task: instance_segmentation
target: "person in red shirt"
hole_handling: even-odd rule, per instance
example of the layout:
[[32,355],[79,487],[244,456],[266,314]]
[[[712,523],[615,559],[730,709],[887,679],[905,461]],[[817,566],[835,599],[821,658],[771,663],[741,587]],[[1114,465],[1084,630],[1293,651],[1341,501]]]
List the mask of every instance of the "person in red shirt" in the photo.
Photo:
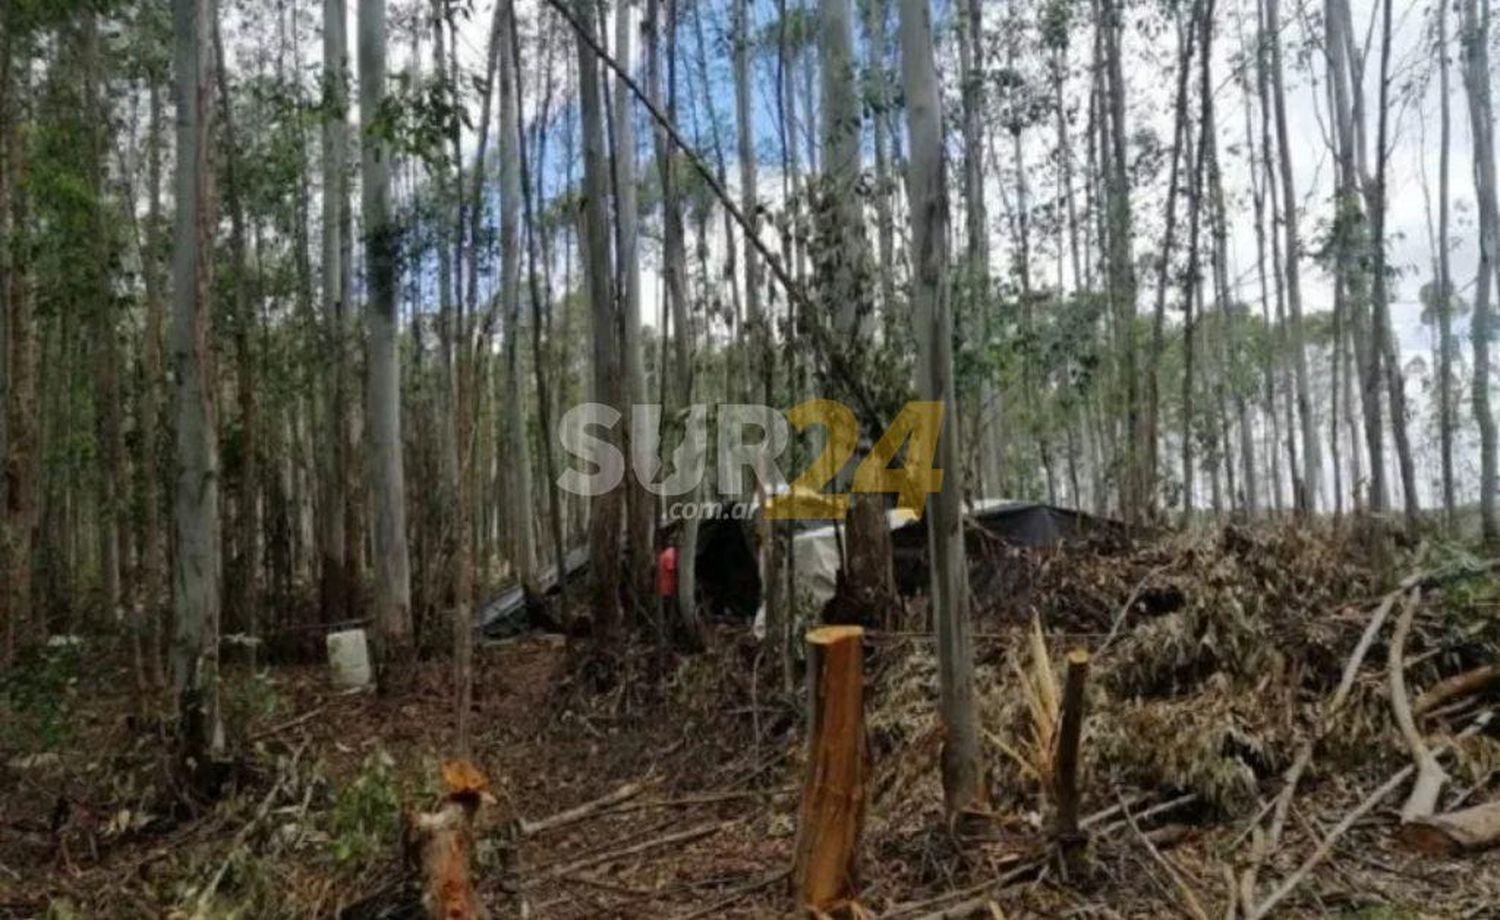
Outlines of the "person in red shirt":
[[665,600],[675,597],[677,591],[678,551],[675,545],[668,544],[660,552],[657,558],[656,581],[656,590],[659,597]]

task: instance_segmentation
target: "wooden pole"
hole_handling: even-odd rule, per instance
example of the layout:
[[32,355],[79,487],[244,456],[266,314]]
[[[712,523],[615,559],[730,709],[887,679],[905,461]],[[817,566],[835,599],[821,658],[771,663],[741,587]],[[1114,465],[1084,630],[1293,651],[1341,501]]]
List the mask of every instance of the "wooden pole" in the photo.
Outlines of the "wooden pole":
[[1054,832],[1067,869],[1072,875],[1087,839],[1079,827],[1079,796],[1077,780],[1081,735],[1085,706],[1085,689],[1089,667],[1089,654],[1080,648],[1068,653],[1066,675],[1061,709],[1059,736],[1054,778],[1055,782],[1056,808]]
[[863,723],[862,628],[855,626],[827,626],[808,631],[810,704],[808,768],[801,801],[793,873],[794,892],[800,906],[825,913],[854,899],[855,891],[855,864],[864,814],[868,766]]

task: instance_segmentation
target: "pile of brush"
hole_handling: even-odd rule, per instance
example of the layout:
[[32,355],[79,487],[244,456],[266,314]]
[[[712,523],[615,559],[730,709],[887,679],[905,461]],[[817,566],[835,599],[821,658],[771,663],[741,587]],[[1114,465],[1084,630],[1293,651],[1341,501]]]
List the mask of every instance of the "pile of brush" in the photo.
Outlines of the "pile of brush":
[[[1052,816],[1063,657],[1076,648],[1093,657],[1081,767],[1086,809],[1108,806],[1124,795],[1143,802],[1191,799],[1196,823],[1217,827],[1265,816],[1291,773],[1315,789],[1331,774],[1350,787],[1373,788],[1404,767],[1417,772],[1440,750],[1454,772],[1452,785],[1468,790],[1456,803],[1495,796],[1484,792],[1500,764],[1500,743],[1486,726],[1464,728],[1500,699],[1499,585],[1490,565],[1456,550],[1394,546],[1329,531],[1290,526],[1232,527],[1211,535],[1176,535],[1132,548],[1073,547],[1012,553],[1012,580],[997,597],[976,597],[976,679],[1000,843],[978,861],[1017,849],[1016,839],[1044,838]],[[904,867],[913,883],[936,880],[953,865],[931,833],[942,800],[935,765],[942,739],[934,710],[937,671],[931,642],[905,632],[879,640],[873,657],[868,723],[876,766],[868,823],[878,859]],[[1474,830],[1446,828],[1423,839],[1432,847],[1464,848],[1453,837]],[[1245,915],[1262,902],[1252,877]],[[1391,702],[1407,695],[1405,719]]]

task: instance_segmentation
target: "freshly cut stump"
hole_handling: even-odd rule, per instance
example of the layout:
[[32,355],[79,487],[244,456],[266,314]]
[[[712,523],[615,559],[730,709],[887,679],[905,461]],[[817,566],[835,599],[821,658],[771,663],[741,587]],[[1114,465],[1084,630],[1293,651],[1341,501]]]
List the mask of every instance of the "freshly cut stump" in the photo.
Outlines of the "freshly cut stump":
[[1074,650],[1067,656],[1067,670],[1060,717],[1060,730],[1054,777],[1056,802],[1055,835],[1071,874],[1080,868],[1080,858],[1087,838],[1079,830],[1080,795],[1078,785],[1079,750],[1085,713],[1085,691],[1089,668],[1090,656],[1085,650]]
[[810,710],[808,769],[801,799],[793,874],[794,893],[801,907],[827,913],[855,899],[855,862],[864,818],[868,761],[863,721],[862,628],[855,626],[827,626],[808,631]]
[[405,817],[404,841],[408,859],[420,875],[424,911],[430,920],[483,920],[487,915],[475,892],[470,869],[474,848],[473,822],[479,807],[492,801],[488,780],[471,761],[460,760],[444,763],[441,770],[446,793],[435,811],[424,813],[408,811]]

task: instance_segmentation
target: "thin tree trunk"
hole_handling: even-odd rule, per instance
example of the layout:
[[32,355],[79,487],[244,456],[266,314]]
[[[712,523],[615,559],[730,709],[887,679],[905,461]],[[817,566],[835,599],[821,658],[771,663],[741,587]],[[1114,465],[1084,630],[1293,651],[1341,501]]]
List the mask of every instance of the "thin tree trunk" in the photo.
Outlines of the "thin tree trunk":
[[251,337],[254,325],[247,254],[245,216],[237,178],[239,155],[227,78],[227,70],[216,6],[212,29],[216,79],[224,177],[224,196],[231,219],[230,242],[234,307],[233,311],[236,372],[236,391],[241,433],[237,489],[238,521],[236,586],[243,620],[238,625],[252,637],[259,636],[259,552],[260,522],[257,490],[258,474],[258,412]]
[[1209,67],[1211,30],[1207,23],[1212,15],[1212,0],[1209,9],[1201,12],[1197,24],[1203,43],[1200,55],[1200,112],[1197,149],[1190,157],[1192,177],[1189,187],[1189,229],[1188,233],[1189,263],[1182,285],[1184,312],[1183,339],[1182,424],[1181,445],[1183,488],[1183,525],[1190,525],[1195,503],[1195,481],[1196,471],[1194,457],[1195,428],[1194,401],[1197,320],[1194,315],[1195,302],[1201,317],[1203,303],[1200,234],[1204,177],[1209,137],[1207,116],[1212,92]]
[[1389,291],[1387,275],[1386,233],[1387,199],[1387,143],[1389,112],[1390,64],[1392,32],[1392,0],[1385,0],[1382,7],[1382,48],[1380,61],[1376,150],[1376,174],[1373,193],[1373,230],[1375,254],[1374,336],[1385,367],[1385,379],[1403,494],[1404,513],[1408,530],[1415,533],[1420,509],[1414,461],[1409,436],[1403,372],[1389,314]]
[[175,591],[176,613],[172,671],[178,708],[180,756],[184,765],[199,771],[223,753],[223,734],[218,701],[218,659],[221,582],[219,471],[209,347],[212,218],[209,143],[210,132],[211,14],[208,0],[174,0],[177,137],[176,225],[174,229],[172,359],[176,393]]
[[[1295,400],[1290,367],[1290,327],[1287,317],[1285,278],[1282,265],[1283,251],[1278,234],[1278,224],[1282,223],[1281,200],[1278,195],[1278,170],[1271,133],[1272,104],[1267,53],[1258,54],[1256,79],[1258,99],[1261,111],[1260,128],[1263,173],[1270,220],[1269,244],[1275,304],[1275,334],[1273,339],[1279,373],[1279,385],[1283,396],[1281,424],[1284,431],[1291,504],[1294,509],[1300,507],[1298,482],[1300,469],[1296,447],[1297,429],[1294,417]],[[1263,48],[1268,47],[1265,0],[1257,0],[1257,39]]]
[[1453,306],[1449,247],[1451,114],[1448,21],[1448,3],[1437,3],[1440,113],[1440,142],[1439,157],[1436,303],[1440,335],[1438,363],[1439,419],[1443,500],[1446,526],[1450,533],[1455,533],[1458,527],[1454,467],[1454,428],[1456,424],[1453,388],[1453,368],[1455,345],[1452,327]]
[[868,59],[866,69],[869,99],[872,115],[875,188],[873,192],[879,262],[879,285],[881,293],[881,308],[886,321],[885,328],[892,329],[893,317],[897,309],[895,235],[892,202],[895,190],[891,175],[891,137],[890,116],[893,106],[890,96],[891,79],[886,60],[888,39],[887,32],[888,0],[867,0],[863,4]]
[[[966,290],[971,314],[978,313],[981,339],[987,349],[993,334],[989,305],[990,289],[988,222],[983,175],[982,111],[984,103],[984,84],[982,72],[982,21],[980,0],[960,0],[958,31],[960,93],[964,162],[963,190],[966,222],[964,270],[962,274],[962,289]],[[987,370],[980,381],[978,423],[979,477],[982,493],[990,498],[1003,494],[1004,457],[1002,397],[991,372]]]
[[[1262,160],[1269,151],[1262,150],[1257,157],[1252,119],[1251,93],[1247,82],[1244,88],[1244,138],[1249,164],[1255,224],[1256,254],[1256,269],[1263,328],[1268,341],[1260,360],[1262,375],[1262,399],[1264,410],[1264,435],[1262,444],[1270,486],[1267,496],[1268,508],[1275,513],[1285,507],[1281,467],[1279,459],[1280,425],[1276,409],[1275,350],[1270,344],[1276,328],[1271,313],[1271,297],[1266,270],[1266,256],[1265,207],[1268,188],[1264,180]],[[1268,113],[1262,112],[1262,122],[1267,121]]]
[[163,689],[164,609],[171,595],[166,579],[166,539],[161,530],[163,499],[159,431],[163,424],[163,360],[165,309],[160,254],[163,250],[161,202],[162,169],[161,151],[164,141],[164,108],[159,87],[153,81],[149,96],[150,111],[147,168],[148,201],[142,273],[145,287],[146,307],[142,349],[143,383],[141,399],[141,466],[143,491],[141,569],[139,576],[139,596],[143,608],[147,674],[152,688]]
[[[608,170],[598,64],[592,47],[596,42],[595,12],[588,0],[576,0],[576,23],[584,172],[582,212],[583,236],[589,305],[593,319],[593,401],[620,409],[621,382],[619,324],[614,298],[608,218]],[[620,527],[625,497],[620,487],[594,497],[590,525],[590,567],[594,636],[602,640],[612,637],[621,619],[619,592],[620,560]],[[618,436],[612,428],[605,437],[618,447]]]
[[1265,34],[1269,39],[1271,79],[1281,180],[1286,298],[1291,320],[1289,336],[1296,391],[1296,405],[1302,440],[1303,473],[1294,493],[1298,510],[1306,516],[1316,510],[1321,487],[1321,459],[1311,401],[1302,307],[1299,264],[1300,254],[1297,195],[1290,150],[1285,83],[1282,60],[1278,0],[1265,0],[1266,20]]
[[[8,490],[6,514],[6,614],[0,637],[0,664],[10,664],[18,644],[29,636],[38,619],[34,614],[33,552],[38,534],[40,451],[38,400],[38,338],[32,270],[28,250],[7,236],[3,244],[10,262],[0,284],[7,284],[10,392],[7,463],[14,472]],[[5,165],[10,227],[18,234],[30,226],[31,212],[26,180],[29,131],[24,131],[20,111],[29,86],[28,70],[12,60],[12,34],[8,31],[0,40],[5,56],[3,78],[17,114],[0,126],[5,133]]]
[[[663,251],[663,278],[673,336],[673,387],[682,406],[692,401],[694,381],[693,366],[692,331],[687,312],[685,235],[674,160],[665,127],[658,122],[653,129],[654,150],[662,191]],[[667,0],[665,54],[658,48],[656,35],[657,3],[653,0],[647,19],[652,23],[648,68],[652,95],[659,108],[663,97],[661,82],[665,68],[667,120],[675,124],[677,116],[676,69],[677,64],[676,43],[677,28],[676,0]],[[676,617],[693,644],[702,642],[696,604],[696,563],[698,521],[695,516],[685,522],[678,546],[679,572]],[[697,501],[696,492],[687,499]]]
[[[1222,175],[1217,149],[1215,112],[1210,89],[1205,104],[1204,129],[1208,140],[1209,174],[1214,244],[1214,268],[1216,295],[1220,314],[1219,349],[1221,364],[1216,380],[1221,424],[1227,428],[1229,421],[1225,397],[1232,399],[1238,428],[1241,471],[1242,499],[1237,503],[1252,518],[1259,510],[1259,489],[1248,404],[1242,386],[1237,382],[1238,346],[1229,279],[1227,217]],[[1234,478],[1233,455],[1226,431],[1222,450],[1232,493]],[[1205,78],[1209,78],[1211,41],[1206,36],[1203,44]],[[1211,31],[1214,26],[1212,18],[1213,2],[1209,0],[1207,28]]]
[[[537,409],[547,486],[553,560],[556,584],[562,584],[566,567],[566,554],[563,516],[554,455],[551,404],[553,379],[542,351],[543,301],[550,296],[551,283],[546,283],[546,295],[541,284],[542,274],[537,265],[538,229],[535,198],[541,195],[541,189],[533,186],[524,130],[524,85],[518,65],[521,59],[519,30],[512,4],[502,27],[506,33],[503,39],[509,44],[515,93],[512,115],[516,123],[518,163],[526,241],[528,289],[530,298],[533,369],[538,395]],[[548,39],[543,73],[547,75],[536,125],[538,155],[537,171],[539,175],[545,170],[546,126],[551,113],[553,42]],[[559,365],[565,372],[566,361]],[[501,131],[507,130],[502,120]],[[543,262],[550,265],[550,256]]]
[[[635,105],[629,88],[621,79],[614,82],[615,193],[616,197],[617,261],[622,330],[623,412],[631,405],[646,403],[647,393],[640,335],[641,317],[641,293],[639,251],[639,217],[637,199],[637,148],[635,130]],[[627,476],[628,546],[633,602],[630,614],[646,609],[654,595],[654,535],[657,512],[657,499],[637,476]],[[635,26],[631,0],[615,0],[615,58],[626,73],[631,71]],[[623,425],[627,457],[632,456],[629,425]]]
[[1500,206],[1497,201],[1488,43],[1489,29],[1489,1],[1463,0],[1461,7],[1464,59],[1463,77],[1467,96],[1474,150],[1475,189],[1480,211],[1480,255],[1475,287],[1471,337],[1473,345],[1472,405],[1480,436],[1480,513],[1482,537],[1488,544],[1500,541],[1500,524],[1496,517],[1497,454],[1496,427],[1490,404],[1490,298],[1496,270],[1495,251],[1500,239]]
[[112,621],[123,614],[122,572],[126,558],[122,550],[129,530],[122,524],[125,516],[124,438],[119,372],[120,359],[110,268],[106,182],[110,138],[110,118],[101,59],[97,16],[89,11],[83,15],[78,38],[83,104],[90,120],[83,141],[87,148],[88,164],[84,170],[92,204],[91,282],[97,298],[94,308],[93,372],[97,392],[95,405],[98,454],[102,468],[98,478],[97,519],[98,552],[105,616]]
[[[841,343],[843,363],[868,368],[872,349],[870,255],[864,230],[862,205],[857,189],[861,166],[861,112],[854,74],[852,19],[849,0],[819,0],[819,43],[822,107],[820,129],[824,171],[821,186],[822,203],[817,209],[822,247],[817,267],[818,287],[833,318],[834,337]],[[850,596],[873,617],[894,598],[890,539],[881,497],[874,493],[857,493],[852,497],[845,558],[845,586]],[[868,410],[860,421],[865,433],[873,439],[881,420],[870,417]],[[845,379],[839,381],[848,391],[859,392],[864,382]]]
[[945,411],[937,443],[937,465],[946,471],[940,490],[928,501],[931,593],[939,662],[940,709],[944,728],[942,771],[946,807],[950,819],[984,809],[987,800],[978,733],[961,508],[963,485],[958,474],[961,449],[952,353],[953,323],[949,302],[948,186],[944,158],[940,88],[934,57],[930,12],[927,0],[900,0],[900,33],[909,143],[908,192],[911,204],[913,286],[913,324],[920,340],[919,389],[922,399],[935,401]]
[[321,465],[326,503],[319,530],[319,597],[326,616],[338,621],[346,618],[352,590],[353,561],[348,558],[349,487],[346,480],[353,448],[350,426],[350,390],[347,287],[343,283],[349,272],[344,263],[344,234],[348,195],[348,152],[346,119],[349,85],[345,0],[323,0],[322,143],[323,186],[322,190],[321,285],[324,338],[331,356],[324,373],[330,436],[320,439]]
[[390,217],[390,149],[372,124],[383,110],[386,94],[386,0],[359,0],[359,36],[358,59],[361,120],[365,129],[361,148],[362,198],[369,297],[368,311],[369,341],[367,380],[368,434],[376,507],[375,556],[376,573],[375,620],[382,686],[393,691],[405,689],[413,656],[409,557],[406,530],[405,485],[401,438],[399,353],[397,347],[398,319],[396,306],[397,262],[397,231]]
[[1176,237],[1177,211],[1176,203],[1179,192],[1180,168],[1185,144],[1189,142],[1188,90],[1190,69],[1197,29],[1193,25],[1197,18],[1199,4],[1195,1],[1185,26],[1180,15],[1177,19],[1177,39],[1178,45],[1173,138],[1170,159],[1164,233],[1161,253],[1157,261],[1157,282],[1148,368],[1145,378],[1147,392],[1144,442],[1147,452],[1145,463],[1149,495],[1156,495],[1159,472],[1160,405],[1159,390],[1160,365],[1165,346],[1166,296],[1172,274],[1172,257]]
[[[520,319],[520,224],[523,202],[523,159],[519,94],[519,42],[515,35],[513,2],[506,0],[499,40],[499,129],[498,150],[501,183],[500,194],[501,306],[506,333],[504,379],[508,397],[504,404],[506,443],[504,466],[510,471],[510,504],[517,546],[517,567],[524,590],[539,597],[541,587],[538,577],[530,449],[525,426],[524,400],[520,355],[521,324]],[[551,439],[544,423],[544,436]],[[535,277],[533,256],[531,277]]]

